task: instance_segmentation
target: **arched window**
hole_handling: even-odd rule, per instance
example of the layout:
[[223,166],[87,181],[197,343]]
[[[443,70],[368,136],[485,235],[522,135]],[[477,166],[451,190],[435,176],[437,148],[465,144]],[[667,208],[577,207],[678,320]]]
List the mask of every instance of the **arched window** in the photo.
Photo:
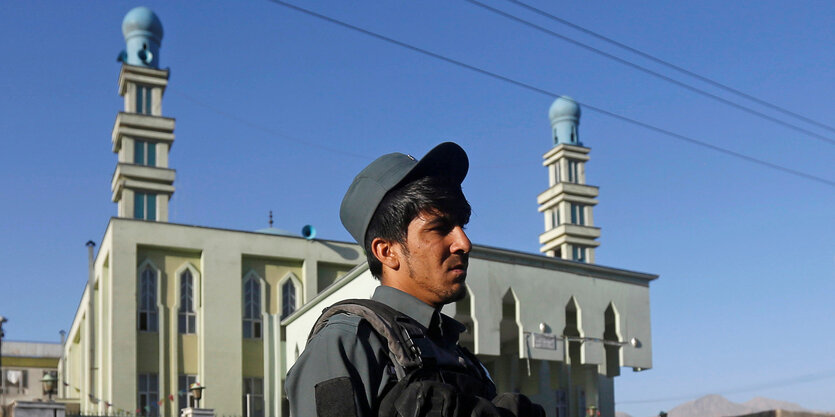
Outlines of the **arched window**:
[[289,272],[277,282],[280,289],[281,304],[280,305],[280,319],[284,319],[296,311],[301,300],[301,294],[302,286],[301,282],[293,272]]
[[244,310],[243,313],[243,338],[261,338],[261,288],[260,283],[256,275],[250,274],[245,277],[243,287],[244,298],[243,303]]
[[296,287],[292,279],[288,279],[281,285],[282,299],[282,309],[281,320],[293,313],[296,309]]
[[194,276],[190,269],[186,268],[179,274],[180,284],[180,300],[178,318],[178,325],[179,333],[184,334],[191,334],[196,332],[196,314],[194,306]]
[[140,291],[138,317],[138,330],[143,331],[155,332],[158,330],[157,315],[157,271],[149,264],[141,268],[140,279]]

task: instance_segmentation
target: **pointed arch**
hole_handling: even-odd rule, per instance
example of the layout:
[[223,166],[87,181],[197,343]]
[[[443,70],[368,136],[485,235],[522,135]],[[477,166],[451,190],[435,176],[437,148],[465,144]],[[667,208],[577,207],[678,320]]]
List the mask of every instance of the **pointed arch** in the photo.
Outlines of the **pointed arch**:
[[571,296],[565,307],[565,326],[563,330],[563,335],[567,342],[567,355],[568,363],[572,365],[578,365],[582,363],[581,338],[583,335],[582,329],[581,310],[574,296]]
[[151,260],[147,259],[139,265],[137,272],[137,330],[148,332],[157,332],[159,327],[158,318],[162,300],[161,293],[161,282],[160,284],[161,271]]
[[454,318],[459,321],[463,323],[472,319],[475,319],[474,315],[474,311],[472,303],[473,302],[473,298],[471,290],[469,286],[465,286],[465,293],[463,297],[459,300],[455,302],[455,314]]
[[520,358],[527,354],[522,347],[524,344],[523,335],[521,331],[522,327],[519,322],[520,318],[520,304],[517,296],[512,287],[508,287],[501,299],[501,307],[500,338],[501,342],[500,349],[502,354],[507,353],[517,354]]
[[604,331],[603,335],[606,360],[606,375],[609,377],[614,377],[620,374],[621,353],[622,347],[620,343],[621,339],[620,330],[620,316],[614,302],[610,302],[605,311],[604,316]]
[[280,319],[284,319],[296,311],[299,306],[303,292],[302,283],[293,272],[289,272],[278,281],[278,287],[280,294],[279,303],[280,301]]
[[242,301],[243,337],[259,339],[263,337],[263,317],[266,306],[266,300],[265,296],[266,290],[266,281],[253,270],[251,270],[242,278],[242,291],[243,299]]
[[200,274],[196,267],[190,262],[186,262],[176,270],[175,275],[177,282],[175,286],[175,307],[178,313],[178,332],[181,334],[193,334],[197,332],[199,303],[200,285]]

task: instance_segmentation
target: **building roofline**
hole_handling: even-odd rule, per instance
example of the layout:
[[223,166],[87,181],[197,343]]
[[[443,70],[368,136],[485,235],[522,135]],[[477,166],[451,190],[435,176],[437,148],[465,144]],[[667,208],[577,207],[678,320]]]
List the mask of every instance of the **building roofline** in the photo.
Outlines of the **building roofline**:
[[63,353],[63,345],[59,342],[14,341],[4,341],[0,355],[7,358],[48,358],[57,359],[61,357]]
[[[615,268],[567,260],[543,255],[492,247],[483,245],[473,245],[470,258],[528,266],[573,273],[578,275],[623,282],[644,286],[649,286],[650,282],[658,278],[658,275],[638,272]],[[280,322],[282,326],[288,325],[309,310],[321,300],[329,296],[343,287],[368,269],[368,262],[362,262],[319,293],[313,298]]]
[[474,245],[469,257],[506,263],[523,265],[555,270],[570,272],[580,275],[632,283],[647,286],[652,281],[660,277],[659,275],[640,272],[568,260],[544,255],[482,245]]
[[23,340],[14,340],[4,339],[3,343],[5,347],[5,343],[17,343],[38,344],[60,345],[63,343],[59,342],[47,341],[24,340]]
[[290,315],[284,319],[280,321],[280,325],[285,326],[292,322],[309,310],[321,300],[329,296],[352,281],[352,279],[360,275],[368,269],[368,263],[366,261],[359,264],[350,270],[344,275],[320,292],[309,301],[304,304]]
[[[255,231],[213,227],[180,223],[166,222],[151,221],[139,219],[127,218],[113,216],[108,223],[108,230],[113,222],[133,222],[150,223],[155,225],[159,225],[163,227],[183,227],[237,233],[243,233],[264,236],[272,236],[278,238],[286,238],[304,240],[309,240],[303,236],[287,235],[280,235]],[[343,241],[339,240],[315,238],[310,240],[331,243],[337,243],[353,245],[357,245],[357,243],[350,241]],[[107,235],[107,229],[104,234]],[[95,257],[98,258],[98,253]]]

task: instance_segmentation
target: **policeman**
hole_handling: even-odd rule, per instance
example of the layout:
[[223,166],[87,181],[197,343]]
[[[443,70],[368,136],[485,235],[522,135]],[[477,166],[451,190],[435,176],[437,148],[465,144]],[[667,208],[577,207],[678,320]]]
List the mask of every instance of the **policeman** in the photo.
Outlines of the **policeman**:
[[513,415],[544,415],[538,405],[534,412],[519,411],[519,395],[501,395],[497,402],[507,408],[498,409],[491,401],[496,397],[495,387],[485,368],[474,356],[458,345],[459,334],[465,329],[463,325],[440,312],[443,305],[462,299],[466,293],[468,258],[472,246],[464,230],[472,211],[460,187],[468,171],[468,158],[463,148],[449,141],[435,147],[420,160],[400,153],[387,154],[375,160],[357,175],[343,199],[339,216],[347,230],[364,247],[370,272],[381,283],[370,300],[384,305],[385,310],[399,314],[398,322],[407,321],[418,346],[420,369],[404,376],[392,352],[390,339],[360,314],[336,314],[328,317],[309,340],[305,349],[287,375],[286,388],[291,415],[297,417],[364,417],[389,415],[486,416],[508,415],[507,409],[513,410]]

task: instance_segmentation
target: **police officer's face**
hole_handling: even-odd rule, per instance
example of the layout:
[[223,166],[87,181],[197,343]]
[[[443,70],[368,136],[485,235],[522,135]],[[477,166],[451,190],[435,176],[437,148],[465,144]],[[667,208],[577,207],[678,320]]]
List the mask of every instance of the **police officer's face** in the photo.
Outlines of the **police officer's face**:
[[427,303],[436,307],[462,299],[466,292],[465,280],[467,275],[468,257],[472,245],[461,225],[454,222],[451,217],[442,213],[422,212],[408,225],[404,257],[410,280],[409,293]]

